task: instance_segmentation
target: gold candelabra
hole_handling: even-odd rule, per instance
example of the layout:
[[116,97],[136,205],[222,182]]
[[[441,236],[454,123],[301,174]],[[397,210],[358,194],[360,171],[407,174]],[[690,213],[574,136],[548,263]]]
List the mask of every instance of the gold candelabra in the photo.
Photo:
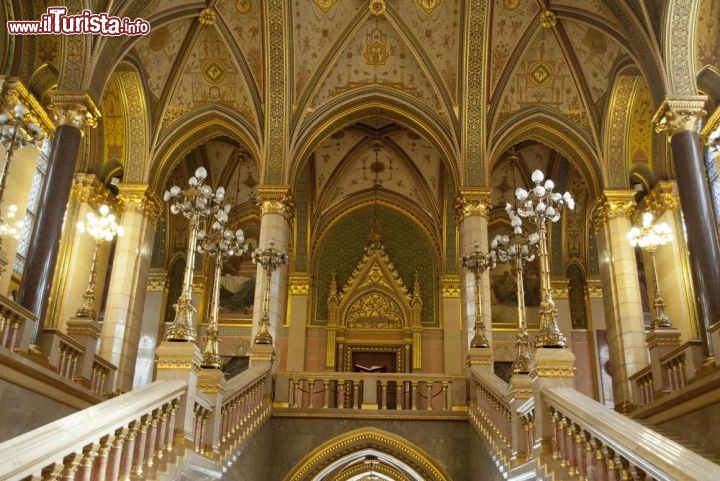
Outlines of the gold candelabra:
[[88,212],[85,221],[81,220],[77,222],[77,228],[80,232],[89,234],[94,240],[94,247],[90,274],[87,287],[83,297],[83,304],[76,312],[76,317],[85,317],[96,319],[96,300],[95,289],[96,285],[97,263],[99,251],[105,241],[111,241],[114,237],[123,235],[123,227],[118,225],[115,215],[111,213],[108,205],[101,205],[99,209],[100,216],[96,216],[94,212]]
[[483,316],[480,284],[482,275],[485,270],[494,268],[496,264],[496,253],[493,251],[486,253],[481,250],[479,243],[475,243],[473,250],[463,255],[461,259],[462,265],[465,269],[474,274],[474,303],[475,311],[474,334],[470,344],[471,348],[489,348],[489,342],[485,333],[485,328]]
[[535,340],[536,347],[566,347],[567,343],[566,337],[561,333],[557,323],[558,311],[555,307],[550,288],[550,278],[549,259],[547,243],[547,223],[560,221],[561,211],[566,204],[569,209],[574,209],[574,200],[568,192],[561,194],[554,191],[554,182],[549,179],[545,180],[544,174],[539,170],[535,170],[530,177],[535,186],[527,190],[520,188],[515,189],[515,195],[519,203],[517,209],[507,203],[506,210],[511,218],[518,216],[521,222],[523,218],[527,219],[536,226],[538,238],[538,252],[541,287],[541,301],[539,309],[539,318],[540,328]]
[[631,246],[634,247],[638,246],[649,253],[651,260],[654,282],[654,304],[655,316],[652,323],[653,329],[659,328],[664,329],[673,327],[669,316],[665,311],[665,305],[661,295],[659,281],[656,266],[655,254],[658,247],[671,241],[673,237],[670,227],[665,223],[653,224],[653,215],[649,212],[645,212],[643,215],[642,227],[632,227],[627,236]]
[[[19,103],[10,108],[0,112],[0,140],[5,150],[5,161],[2,169],[0,172],[0,206],[4,196],[9,168],[16,150],[27,145],[37,145],[46,137],[37,123],[26,120],[26,108],[23,104]],[[14,235],[12,232],[15,227],[9,226],[0,212],[0,234],[4,235],[7,233]],[[13,217],[14,210],[9,209],[8,217]],[[2,249],[2,239],[0,236],[0,252]]]
[[274,247],[274,243],[271,239],[267,248],[263,249],[259,248],[254,251],[252,255],[252,259],[253,263],[259,264],[263,267],[265,275],[262,310],[260,322],[259,330],[254,339],[254,344],[273,344],[273,338],[269,331],[269,308],[272,273],[281,266],[287,263],[288,259],[287,253]]
[[511,222],[514,232],[512,238],[507,235],[497,235],[491,242],[491,248],[495,253],[499,262],[512,262],[513,270],[516,277],[518,320],[518,331],[516,341],[516,357],[512,364],[512,370],[514,374],[529,373],[529,364],[533,350],[527,328],[525,297],[523,274],[525,265],[535,259],[534,251],[537,247],[539,235],[534,233],[527,236],[523,236],[520,218],[516,215],[511,215]]
[[211,257],[214,261],[214,283],[211,304],[211,316],[206,335],[201,368],[221,368],[221,358],[219,354],[219,337],[218,329],[220,280],[222,273],[222,267],[226,258],[233,256],[239,256],[247,252],[247,247],[242,229],[234,231],[225,228],[225,222],[215,220],[207,233],[203,228],[197,232],[197,252]]
[[176,184],[164,193],[164,200],[170,204],[170,213],[175,214],[182,214],[189,222],[189,233],[186,264],[183,279],[182,291],[175,305],[175,317],[167,332],[166,338],[168,341],[193,342],[196,336],[193,321],[193,314],[196,310],[192,303],[192,287],[194,263],[197,246],[197,235],[202,223],[209,217],[213,216],[220,222],[226,223],[231,206],[221,204],[225,197],[225,188],[219,187],[215,193],[210,186],[204,183],[207,177],[207,170],[203,167],[198,167],[193,175],[188,181],[189,186],[184,190]]

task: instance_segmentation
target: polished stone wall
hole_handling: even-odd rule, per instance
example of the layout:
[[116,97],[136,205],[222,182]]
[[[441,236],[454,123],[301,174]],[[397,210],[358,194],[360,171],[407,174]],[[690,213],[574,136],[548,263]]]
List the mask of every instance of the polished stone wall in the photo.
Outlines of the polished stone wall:
[[42,426],[65,416],[75,413],[78,410],[3,380],[0,380],[0,422],[0,442],[4,441]]
[[442,468],[452,481],[498,481],[502,479],[479,436],[468,423],[455,421],[417,421],[322,419],[300,419],[274,418],[245,446],[239,458],[222,478],[226,481],[281,481],[304,456],[330,439],[359,428],[368,427],[384,430],[404,438],[420,447],[438,466]]

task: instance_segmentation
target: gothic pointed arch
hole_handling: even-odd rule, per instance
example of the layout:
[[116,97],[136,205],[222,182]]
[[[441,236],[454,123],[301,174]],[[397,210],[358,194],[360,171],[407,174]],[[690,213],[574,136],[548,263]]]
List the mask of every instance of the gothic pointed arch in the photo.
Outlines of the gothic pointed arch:
[[450,481],[449,477],[439,465],[418,446],[406,439],[386,431],[375,428],[361,428],[343,434],[327,441],[304,457],[289,473],[283,481],[312,481],[324,479],[349,479],[347,475],[376,472],[386,475],[385,479],[423,481]]

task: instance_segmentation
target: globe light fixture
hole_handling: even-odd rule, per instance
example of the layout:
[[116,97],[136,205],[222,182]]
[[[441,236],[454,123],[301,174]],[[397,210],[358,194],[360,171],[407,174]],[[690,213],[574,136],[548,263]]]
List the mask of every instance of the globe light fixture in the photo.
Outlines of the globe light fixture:
[[168,329],[166,337],[167,341],[190,342],[195,341],[196,333],[193,321],[193,314],[196,310],[192,303],[192,288],[194,263],[197,246],[197,234],[202,222],[211,216],[223,223],[227,221],[231,206],[229,204],[221,205],[225,197],[225,188],[219,187],[215,193],[212,188],[205,183],[207,176],[207,170],[203,167],[198,167],[193,175],[188,181],[188,187],[184,189],[176,185],[165,192],[164,199],[170,206],[170,212],[175,215],[180,214],[187,218],[189,223],[189,233],[186,264],[183,278],[182,291],[175,305],[175,316],[172,324]]
[[[15,152],[20,148],[29,145],[39,145],[45,137],[43,132],[38,124],[25,119],[27,110],[24,104],[18,103],[11,107],[0,112],[0,140],[5,150],[5,161],[0,174],[0,206],[2,205],[9,169]],[[8,225],[4,217],[0,214],[0,235],[4,235],[7,233],[14,236],[13,229],[18,229]],[[2,251],[2,239],[0,236],[0,251]],[[11,218],[11,212],[9,208],[8,217]],[[4,270],[4,265],[0,270]]]
[[461,258],[462,266],[474,275],[474,302],[475,312],[474,335],[470,343],[470,347],[475,348],[489,348],[489,342],[485,333],[485,326],[483,316],[480,284],[482,275],[485,270],[495,268],[497,259],[496,252],[492,251],[486,253],[481,250],[479,243],[475,243],[473,250],[465,254]]
[[288,259],[287,253],[274,247],[274,241],[270,240],[266,249],[258,248],[253,252],[252,257],[253,263],[260,264],[263,268],[265,276],[265,281],[263,295],[262,311],[261,316],[259,330],[254,339],[254,344],[273,344],[272,336],[269,331],[269,312],[270,292],[272,273],[281,266],[287,263]]
[[660,292],[660,288],[656,265],[655,255],[657,248],[671,241],[673,237],[670,227],[665,223],[653,224],[653,215],[649,212],[643,213],[642,227],[632,227],[627,236],[629,242],[632,247],[638,246],[650,254],[654,283],[654,304],[655,316],[652,322],[653,329],[659,328],[664,329],[673,327],[669,316],[665,311],[665,305]]
[[535,347],[566,347],[567,343],[566,337],[560,331],[557,322],[558,311],[555,307],[550,288],[550,279],[549,258],[547,244],[547,226],[549,222],[558,222],[561,218],[561,213],[564,206],[574,210],[574,200],[568,192],[561,194],[554,191],[555,185],[552,180],[546,179],[542,171],[536,170],[530,175],[534,186],[529,189],[517,188],[515,194],[518,204],[516,209],[511,204],[506,204],[506,210],[511,218],[518,217],[521,223],[524,218],[535,226],[538,237],[538,253],[541,287],[541,301],[539,309],[539,332],[535,338]]
[[197,234],[197,252],[208,256],[214,260],[214,282],[211,303],[211,315],[205,338],[201,368],[221,368],[221,358],[219,354],[219,342],[218,329],[220,281],[222,273],[222,268],[226,259],[233,256],[242,256],[247,250],[242,229],[232,230],[225,228],[226,217],[220,216],[225,221],[215,220],[208,231],[200,229]]
[[87,287],[83,297],[83,304],[76,312],[76,317],[84,317],[96,319],[96,297],[95,293],[96,281],[98,253],[104,242],[111,241],[114,237],[123,235],[123,227],[118,225],[115,215],[111,213],[108,205],[101,205],[99,209],[99,217],[93,212],[88,212],[85,221],[81,220],[76,225],[79,232],[89,234],[94,240],[94,247],[90,275]]

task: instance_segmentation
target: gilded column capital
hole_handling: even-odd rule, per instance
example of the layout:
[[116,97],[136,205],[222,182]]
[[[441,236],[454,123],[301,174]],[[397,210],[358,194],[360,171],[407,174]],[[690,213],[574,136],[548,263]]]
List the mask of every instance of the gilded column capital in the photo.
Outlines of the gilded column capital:
[[677,192],[677,187],[675,181],[660,181],[652,188],[648,195],[643,198],[642,203],[643,210],[651,212],[657,217],[661,216],[664,212],[673,210],[677,208],[679,204],[679,196]]
[[258,188],[258,204],[261,209],[261,215],[272,214],[277,214],[282,215],[291,224],[295,215],[295,208],[294,199],[287,186],[264,186]]
[[109,206],[112,210],[117,211],[117,204],[115,198],[110,190],[106,188],[104,184],[100,181],[98,177],[93,174],[77,173],[75,177],[71,191],[71,199],[79,203],[86,203],[96,209],[104,204]]
[[164,206],[158,195],[147,184],[141,183],[120,183],[118,186],[119,191],[118,200],[120,207],[123,212],[131,210],[138,212],[150,220],[155,227],[164,213]]
[[675,134],[687,131],[692,132],[699,132],[702,120],[706,114],[705,105],[707,101],[707,96],[683,96],[681,97],[667,97],[663,102],[653,118],[653,122],[657,132],[667,132],[670,138]]
[[306,274],[294,274],[289,277],[289,290],[291,295],[308,295],[310,290],[310,276]]
[[611,219],[622,216],[631,219],[636,206],[635,195],[635,191],[629,190],[606,190],[595,202],[591,210],[591,221],[594,226],[596,232]]
[[167,290],[169,286],[169,280],[167,276],[167,272],[163,269],[151,268],[148,273],[147,284],[146,290],[152,292],[163,292]]
[[443,298],[461,298],[461,282],[459,276],[455,275],[445,275],[440,278],[440,282],[441,292]]
[[602,282],[598,279],[588,279],[587,282],[587,287],[586,285],[588,297],[593,298],[603,298]]
[[551,294],[554,299],[569,299],[569,288],[567,279],[563,279],[561,280],[551,280]]
[[55,125],[45,110],[37,99],[31,94],[20,80],[16,78],[9,77],[5,77],[1,83],[0,96],[0,105],[11,106],[18,104],[23,104],[26,108],[24,120],[37,124],[46,136],[51,136],[55,129]]
[[89,94],[85,92],[75,91],[53,91],[48,93],[49,101],[47,107],[56,126],[69,125],[83,131],[85,127],[95,127],[101,115],[99,110]]
[[455,222],[459,225],[463,222],[466,217],[473,216],[488,217],[491,205],[491,188],[481,188],[479,189],[461,189],[458,193],[455,199]]

